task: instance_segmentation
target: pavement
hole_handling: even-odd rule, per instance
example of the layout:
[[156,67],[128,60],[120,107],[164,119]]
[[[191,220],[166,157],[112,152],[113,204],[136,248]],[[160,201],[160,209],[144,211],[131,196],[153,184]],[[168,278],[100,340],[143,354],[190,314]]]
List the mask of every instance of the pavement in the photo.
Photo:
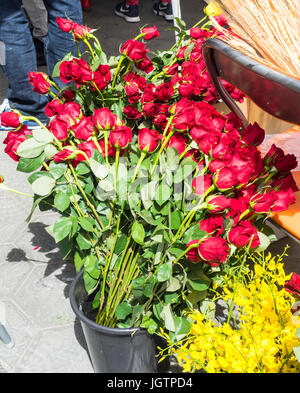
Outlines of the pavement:
[[[92,367],[80,324],[72,311],[69,300],[69,289],[76,273],[72,263],[62,261],[60,253],[53,240],[45,228],[55,222],[59,215],[52,212],[43,212],[37,209],[29,224],[25,221],[31,208],[32,199],[0,190],[0,319],[6,328],[14,343],[14,347],[8,348],[0,339],[0,373],[93,373]],[[169,49],[174,44],[174,32],[165,29],[173,26],[152,14],[152,0],[142,0],[140,7],[141,22],[137,24],[129,24],[113,15],[113,8],[117,1],[105,0],[93,0],[93,11],[84,14],[84,23],[93,28],[99,28],[97,35],[101,41],[104,51],[109,55],[117,54],[120,43],[137,35],[138,27],[145,24],[156,25],[162,36],[151,44],[154,48]],[[0,171],[9,186],[26,193],[32,193],[25,174],[16,171],[16,163],[4,154],[2,142],[5,136],[2,132],[0,139]],[[279,232],[280,240],[272,244],[270,250],[274,253],[281,253],[286,243],[290,246],[286,263],[286,272],[296,271],[299,275],[299,244]],[[182,5],[182,16],[189,27],[201,19],[203,4],[198,0],[183,0]],[[5,98],[7,83],[4,74],[0,70],[0,102]]]

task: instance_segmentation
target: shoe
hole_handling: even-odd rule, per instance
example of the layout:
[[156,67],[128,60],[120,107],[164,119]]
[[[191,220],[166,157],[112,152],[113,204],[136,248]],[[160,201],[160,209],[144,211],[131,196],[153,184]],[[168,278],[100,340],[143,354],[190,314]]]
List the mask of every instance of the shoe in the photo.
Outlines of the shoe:
[[3,102],[0,106],[0,131],[10,131],[14,129],[10,127],[6,127],[2,126],[1,121],[1,113],[5,112],[9,112],[10,111],[10,107],[9,102],[7,98],[5,98]]
[[158,16],[162,16],[168,21],[172,21],[174,18],[173,14],[172,5],[171,3],[163,4],[163,2],[162,1],[158,1],[160,2],[154,4],[153,7],[153,12]]
[[125,19],[128,22],[140,22],[139,12],[138,10],[138,6],[136,5],[127,6],[126,3],[126,1],[122,1],[124,2],[120,3],[116,6],[114,11],[116,15],[121,17]]
[[81,0],[81,3],[83,11],[90,11],[92,8],[92,4],[91,0]]

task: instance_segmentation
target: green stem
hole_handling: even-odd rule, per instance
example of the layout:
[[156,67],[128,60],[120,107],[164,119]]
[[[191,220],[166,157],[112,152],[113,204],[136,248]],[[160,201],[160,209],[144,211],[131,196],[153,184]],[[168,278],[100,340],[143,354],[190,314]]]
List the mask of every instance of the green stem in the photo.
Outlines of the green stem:
[[89,42],[87,39],[84,39],[83,41],[88,47],[92,56],[93,60],[94,64],[96,60],[95,58],[94,51]]
[[90,36],[90,38],[94,39],[98,46],[101,51],[102,51],[102,48],[99,41],[96,36],[95,36],[92,34],[88,35]]
[[34,198],[34,195],[31,195],[26,193],[20,192],[22,191],[15,190],[9,187],[2,183],[0,185],[0,189],[3,189],[13,193],[28,197],[33,198]]
[[110,88],[114,89],[116,81],[117,76],[118,74],[123,61],[126,57],[124,54],[122,54],[120,60],[119,60],[115,75],[114,74],[114,78],[113,80],[112,87]]
[[116,151],[115,164],[115,173],[114,184],[116,192],[117,192],[117,186],[118,170],[119,162],[120,152],[120,148],[118,147],[116,147]]
[[133,183],[138,173],[140,167],[147,154],[143,151],[142,150],[140,158],[138,162],[133,176],[131,180],[131,184]]

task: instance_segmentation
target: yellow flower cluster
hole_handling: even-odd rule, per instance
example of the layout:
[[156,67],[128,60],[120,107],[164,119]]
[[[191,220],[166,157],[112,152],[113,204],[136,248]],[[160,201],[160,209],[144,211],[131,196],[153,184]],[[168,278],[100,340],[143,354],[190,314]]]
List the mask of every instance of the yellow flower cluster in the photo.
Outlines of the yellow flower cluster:
[[222,288],[222,299],[226,301],[229,306],[232,302],[239,308],[239,328],[233,328],[227,323],[217,326],[212,320],[208,320],[199,312],[194,312],[190,316],[193,321],[190,333],[179,345],[172,346],[172,350],[185,372],[189,372],[202,369],[210,373],[226,372],[231,373],[289,373],[300,372],[300,364],[294,356],[293,347],[299,345],[299,340],[296,335],[297,325],[292,318],[291,308],[294,302],[294,298],[281,287],[289,278],[285,275],[282,264],[269,254],[262,262],[256,262],[253,270],[242,273],[238,280],[234,277],[227,277],[228,281],[226,287]]

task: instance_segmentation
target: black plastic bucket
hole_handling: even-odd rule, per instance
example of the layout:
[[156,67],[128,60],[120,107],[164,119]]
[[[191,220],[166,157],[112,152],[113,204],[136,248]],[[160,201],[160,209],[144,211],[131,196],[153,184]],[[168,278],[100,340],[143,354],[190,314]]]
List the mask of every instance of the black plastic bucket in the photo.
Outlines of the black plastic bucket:
[[149,334],[146,330],[137,328],[128,329],[104,327],[96,323],[88,317],[84,311],[89,300],[88,296],[85,290],[82,271],[76,277],[71,286],[70,291],[70,298],[71,306],[74,312],[79,319],[83,330],[93,367],[96,373],[157,373],[157,360],[155,356],[155,349],[156,347],[154,337]]

